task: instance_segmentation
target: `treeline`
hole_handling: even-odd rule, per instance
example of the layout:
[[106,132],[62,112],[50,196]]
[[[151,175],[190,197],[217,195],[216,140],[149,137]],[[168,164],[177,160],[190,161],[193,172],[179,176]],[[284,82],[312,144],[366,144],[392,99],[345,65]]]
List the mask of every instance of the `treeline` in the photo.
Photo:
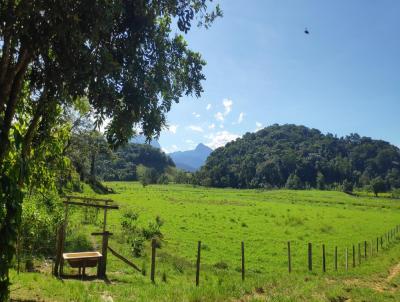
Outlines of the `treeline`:
[[290,125],[280,125],[276,124],[254,133],[246,133],[243,137],[216,150],[209,156],[205,165],[197,174],[195,178],[198,184],[217,187],[252,188],[274,188],[305,189],[309,188],[328,189],[337,189],[341,187],[346,191],[352,191],[353,187],[359,187],[370,189],[376,193],[400,187],[400,149],[382,140],[375,140],[355,134],[340,138],[331,134],[324,135],[320,131],[302,126]]
[[[146,144],[134,144],[130,143],[120,147],[110,155],[106,154],[100,157],[97,163],[96,169],[97,169],[96,173],[101,180],[110,181],[135,181],[142,177],[144,173],[148,173],[152,183],[154,182],[154,178],[158,178],[163,174],[167,172],[168,168],[175,167],[175,165],[171,158],[159,149]],[[150,172],[145,172],[147,168]]]
[[[141,181],[143,185],[159,183],[166,184],[170,182],[185,183],[191,183],[192,175],[183,171],[176,169],[173,160],[160,149],[147,144],[143,144],[127,143],[115,149],[110,148],[103,134],[95,130],[88,120],[82,119],[72,133],[70,137],[68,146],[66,153],[79,177],[80,182],[88,183],[96,192],[107,192],[107,188],[102,183],[102,181]],[[79,191],[79,181],[74,181],[74,189]]]

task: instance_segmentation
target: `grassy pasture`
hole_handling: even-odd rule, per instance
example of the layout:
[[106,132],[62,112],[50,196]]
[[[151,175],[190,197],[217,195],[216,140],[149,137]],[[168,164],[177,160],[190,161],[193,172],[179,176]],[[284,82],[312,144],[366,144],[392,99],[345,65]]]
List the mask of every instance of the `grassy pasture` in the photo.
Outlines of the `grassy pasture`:
[[[369,197],[354,197],[338,192],[314,191],[288,191],[284,190],[268,191],[225,189],[212,189],[180,185],[154,185],[143,188],[139,183],[107,183],[118,193],[109,196],[120,205],[120,211],[110,211],[108,229],[116,234],[110,239],[110,246],[146,270],[148,275],[143,276],[135,272],[113,256],[109,254],[108,268],[111,285],[98,282],[67,280],[62,283],[47,274],[13,274],[13,295],[18,298],[33,295],[52,301],[104,301],[111,298],[115,301],[210,301],[240,298],[249,300],[256,299],[271,301],[336,301],[336,297],[350,297],[354,300],[374,297],[374,301],[386,301],[387,295],[371,288],[372,280],[384,278],[388,268],[400,259],[400,249],[397,245],[385,243],[385,250],[367,261],[361,258],[362,265],[350,269],[347,273],[344,268],[344,250],[348,247],[351,262],[351,246],[368,240],[368,254],[370,259],[370,243],[376,251],[376,238],[400,223],[400,200]],[[130,210],[139,214],[138,224],[146,225],[158,215],[165,221],[161,229],[164,236],[162,248],[157,250],[156,286],[149,281],[150,262],[149,248],[143,257],[135,260],[130,254],[130,248],[122,238],[120,220],[122,214]],[[90,232],[100,229],[102,218],[101,212],[94,224],[82,224],[82,212],[76,208],[72,213],[68,235],[85,234],[96,246],[98,238],[90,238]],[[200,288],[194,287],[197,240],[202,240]],[[246,265],[246,280],[243,284],[240,279],[240,246],[242,239],[245,243]],[[307,272],[307,242],[313,242],[313,273]],[[287,241],[291,241],[293,272],[290,276],[287,272]],[[327,274],[322,274],[322,243],[327,246]],[[335,272],[333,266],[333,254],[335,245],[339,251],[339,271]],[[348,285],[346,279],[359,280],[363,278],[365,283]],[[397,284],[398,278],[393,277],[390,283]],[[391,296],[400,298],[394,291]],[[257,295],[252,294],[257,287]],[[355,290],[348,291],[349,286]]]

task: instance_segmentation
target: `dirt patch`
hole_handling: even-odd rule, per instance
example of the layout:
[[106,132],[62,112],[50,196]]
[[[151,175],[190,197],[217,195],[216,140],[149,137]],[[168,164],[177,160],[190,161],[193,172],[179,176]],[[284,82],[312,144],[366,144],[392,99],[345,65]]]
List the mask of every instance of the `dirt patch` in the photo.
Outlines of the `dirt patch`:
[[390,286],[390,282],[396,277],[400,274],[400,263],[398,263],[390,269],[388,276],[383,280],[381,280],[375,283],[372,287],[375,290],[379,292],[391,291],[395,291],[396,289]]

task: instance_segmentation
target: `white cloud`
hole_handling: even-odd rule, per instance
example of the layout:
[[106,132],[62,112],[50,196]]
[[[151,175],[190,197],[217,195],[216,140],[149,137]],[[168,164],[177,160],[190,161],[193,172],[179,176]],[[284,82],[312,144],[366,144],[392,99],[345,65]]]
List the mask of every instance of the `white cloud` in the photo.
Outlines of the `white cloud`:
[[204,132],[203,128],[199,126],[194,125],[190,125],[188,128],[193,131],[198,132]]
[[192,115],[193,115],[197,118],[201,117],[199,116],[201,115],[195,112],[193,112]]
[[204,137],[210,140],[206,145],[213,149],[223,146],[227,143],[239,137],[239,135],[232,133],[229,132],[225,130],[224,131],[220,131],[206,136]]
[[174,134],[176,134],[177,130],[177,128],[180,126],[178,125],[171,125],[168,127],[168,131]]
[[220,123],[219,128],[223,129],[225,127],[223,126],[225,125],[221,124]]
[[214,129],[215,128],[215,124],[213,123],[209,125],[208,128],[210,129]]
[[210,103],[206,106],[206,110],[210,110],[212,106]]
[[191,149],[195,148],[196,145],[194,141],[190,139],[189,139],[185,140],[185,141],[187,145],[187,148]]
[[171,153],[177,151],[178,149],[177,145],[173,144],[175,145],[173,145],[168,148],[162,148],[162,151],[166,153]]
[[243,121],[244,117],[244,113],[242,111],[239,115],[237,123],[239,124]]
[[225,116],[229,114],[230,113],[232,109],[233,101],[229,99],[223,99],[223,105],[225,109],[224,114]]
[[222,113],[220,112],[218,112],[213,116],[217,119],[216,120],[220,121],[224,121],[224,117]]
[[256,123],[256,129],[255,130],[257,131],[261,129],[263,125],[261,124],[263,123],[257,122]]

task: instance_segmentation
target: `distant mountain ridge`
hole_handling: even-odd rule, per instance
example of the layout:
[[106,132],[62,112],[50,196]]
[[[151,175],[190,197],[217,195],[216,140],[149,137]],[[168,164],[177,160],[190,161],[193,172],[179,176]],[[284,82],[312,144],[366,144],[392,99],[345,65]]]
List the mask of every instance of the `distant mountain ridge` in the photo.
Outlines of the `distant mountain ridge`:
[[183,151],[179,151],[168,154],[172,159],[177,167],[184,170],[191,172],[197,171],[200,167],[204,165],[208,157],[212,152],[213,150],[200,142],[194,150]]

